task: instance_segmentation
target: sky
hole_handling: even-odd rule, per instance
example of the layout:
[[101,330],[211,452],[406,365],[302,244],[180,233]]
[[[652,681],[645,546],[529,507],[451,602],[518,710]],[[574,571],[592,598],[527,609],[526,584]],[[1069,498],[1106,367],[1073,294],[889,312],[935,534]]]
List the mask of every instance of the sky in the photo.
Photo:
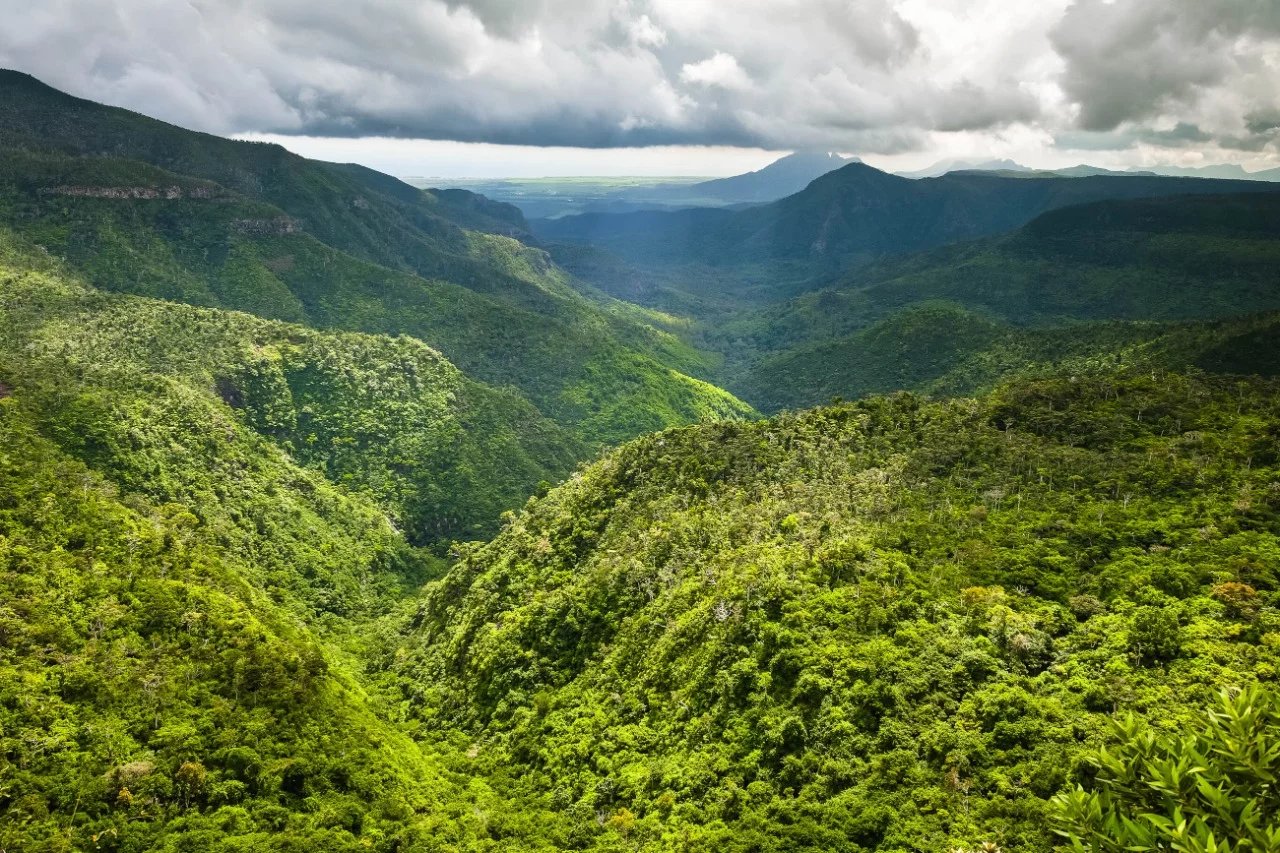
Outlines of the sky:
[[1250,169],[1280,167],[1280,2],[1276,0],[340,0],[0,0],[0,65],[28,72],[66,91],[209,132],[278,141],[304,155],[359,162],[396,174],[481,177],[555,175],[711,175],[740,173],[797,148],[839,151],[887,169],[916,169],[945,158],[1010,158],[1045,169],[1085,162],[1110,167],[1239,163]]

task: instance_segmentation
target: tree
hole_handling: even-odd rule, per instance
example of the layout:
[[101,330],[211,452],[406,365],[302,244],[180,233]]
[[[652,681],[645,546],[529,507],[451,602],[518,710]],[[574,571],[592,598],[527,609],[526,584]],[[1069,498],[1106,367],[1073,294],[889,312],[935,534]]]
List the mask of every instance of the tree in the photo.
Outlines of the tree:
[[1055,797],[1057,832],[1070,841],[1073,850],[1100,853],[1140,850],[1171,850],[1186,853],[1224,853],[1228,851],[1280,852],[1280,700],[1274,692],[1255,686],[1240,691],[1222,691],[1215,708],[1209,709],[1194,730],[1182,736],[1159,736],[1131,716],[1115,725],[1116,746],[1101,749],[1091,761],[1098,771],[1091,791],[1082,787]]

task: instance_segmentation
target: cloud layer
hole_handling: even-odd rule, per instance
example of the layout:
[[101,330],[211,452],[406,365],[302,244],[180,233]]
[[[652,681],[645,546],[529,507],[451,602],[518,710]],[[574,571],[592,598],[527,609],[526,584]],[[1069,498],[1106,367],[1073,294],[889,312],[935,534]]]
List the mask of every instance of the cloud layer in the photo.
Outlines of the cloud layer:
[[1038,133],[1072,148],[1121,149],[1138,146],[1277,153],[1280,137],[1280,3],[1265,0],[647,0],[45,0],[0,0],[0,65],[28,71],[63,89],[210,131],[416,138],[590,147],[678,144],[754,145],[775,149],[818,146],[887,155],[922,148],[942,134]]

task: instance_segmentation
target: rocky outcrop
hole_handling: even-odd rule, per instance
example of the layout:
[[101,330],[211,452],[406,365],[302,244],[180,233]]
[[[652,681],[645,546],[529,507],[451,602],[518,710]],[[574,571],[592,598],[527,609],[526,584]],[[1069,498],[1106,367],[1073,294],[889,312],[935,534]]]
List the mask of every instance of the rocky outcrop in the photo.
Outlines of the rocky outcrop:
[[259,219],[236,219],[231,222],[232,229],[238,233],[253,236],[282,236],[301,233],[302,229],[301,224],[298,220],[285,216],[271,218]]
[[215,197],[215,189],[210,187],[191,187],[169,186],[165,187],[149,186],[108,186],[63,185],[43,188],[39,191],[42,195],[52,195],[87,198],[117,199],[121,200],[150,199],[178,200],[183,199],[210,199]]

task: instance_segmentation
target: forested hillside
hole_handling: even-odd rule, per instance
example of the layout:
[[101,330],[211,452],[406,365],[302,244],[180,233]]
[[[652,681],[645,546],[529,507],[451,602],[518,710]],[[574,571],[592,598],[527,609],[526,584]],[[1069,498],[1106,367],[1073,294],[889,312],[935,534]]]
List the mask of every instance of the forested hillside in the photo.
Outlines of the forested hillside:
[[871,394],[910,389],[940,397],[986,391],[1008,376],[1082,374],[1119,367],[1181,370],[1198,368],[1215,372],[1270,376],[1280,375],[1280,348],[1272,345],[1280,337],[1280,315],[1270,312],[1217,322],[1177,323],[1103,321],[1049,326],[1021,327],[947,303],[924,303],[901,310],[859,332],[828,342],[787,351],[758,361],[738,383],[764,411],[802,408],[835,398],[854,399]]
[[1,421],[0,565],[9,594],[0,608],[0,765],[5,849],[377,849],[381,850],[740,849],[1047,849],[1049,797],[1091,777],[1086,759],[1111,737],[1111,712],[1129,709],[1166,732],[1189,725],[1217,687],[1272,683],[1276,668],[1275,562],[1280,558],[1280,413],[1274,384],[1146,372],[1014,383],[981,400],[930,404],[906,394],[749,424],[669,430],[628,445],[510,517],[493,543],[458,546],[452,569],[405,541],[453,534],[430,523],[476,516],[544,472],[526,462],[529,442],[564,440],[509,397],[467,381],[437,355],[412,341],[314,331],[237,314],[94,292],[11,244],[5,251]]
[[[519,395],[471,382],[439,354],[413,339],[321,332],[241,314],[95,292],[70,279],[52,262],[32,262],[13,241],[4,243],[2,316],[7,331],[0,343],[7,393],[39,407],[51,424],[92,463],[116,470],[140,487],[157,482],[165,468],[148,468],[144,444],[150,439],[194,454],[184,461],[195,467],[219,462],[221,452],[209,423],[232,420],[295,460],[376,499],[412,540],[425,544],[487,529],[504,508],[517,504],[543,480],[558,480],[585,451],[566,430],[544,419]],[[167,414],[154,398],[172,393],[184,403],[217,415]],[[185,438],[166,438],[156,430],[177,430]]]
[[275,146],[220,139],[67,96],[18,73],[0,71],[0,853],[356,853],[826,853],[1040,853],[1057,849],[1280,852],[1280,195],[1269,185],[1135,176],[1005,177],[964,172],[915,182],[852,163],[773,205],[540,222],[539,234],[572,242],[541,247],[517,209],[464,191],[422,190],[361,166],[310,161]]
[[[1180,345],[1169,351],[1145,344],[1169,332],[1185,337],[1184,324],[1264,314],[1280,309],[1280,193],[1108,201],[1050,211],[1011,233],[881,262],[852,272],[834,286],[765,307],[748,307],[706,326],[704,345],[727,353],[723,383],[765,411],[816,405],[832,399],[903,389],[968,392],[984,388],[1011,371],[1093,360],[1116,364],[1132,358],[1175,369],[1199,364],[1200,356]],[[1270,370],[1269,348],[1261,347],[1255,369]],[[1202,346],[1249,346],[1208,341],[1216,333],[1207,332]]]
[[494,385],[516,385],[544,415],[568,427],[587,444],[621,441],[649,430],[707,419],[750,416],[750,408],[697,376],[709,376],[717,360],[675,337],[660,317],[601,295],[583,296],[543,252],[507,235],[525,235],[519,210],[460,191],[422,191],[369,169],[309,161],[275,146],[227,140],[183,130],[145,117],[62,95],[24,75],[2,72],[0,93],[0,221],[67,262],[102,289],[235,309],[324,328],[413,336],[437,348],[471,376]]
[[767,263],[815,277],[837,274],[850,265],[1006,231],[1018,227],[1047,211],[1100,200],[1227,193],[1275,193],[1276,186],[1263,182],[1132,176],[1051,177],[1025,178],[964,171],[918,181],[890,175],[862,163],[852,163],[815,180],[801,192],[770,204],[741,210],[698,209],[610,214],[589,214],[537,221],[535,231],[546,240],[596,245],[638,264],[664,266],[697,263],[730,268]]
[[1199,709],[1223,686],[1274,685],[1277,663],[1276,567],[1280,558],[1280,414],[1276,384],[1145,372],[1012,384],[983,399],[931,404],[904,394],[747,424],[678,429],[636,441],[528,507],[491,543],[468,550],[445,578],[431,587],[404,645],[386,660],[406,678],[405,696],[428,732],[456,721],[474,742],[477,772],[511,774],[510,792],[548,805],[564,816],[561,844],[591,849],[850,850],[1051,849],[1048,798],[1091,775],[1084,757],[1111,736],[1108,721],[1116,710],[1132,711],[1163,732],[1194,726]]
[[371,623],[441,568],[439,560],[405,540],[437,541],[441,536],[482,531],[499,509],[561,471],[572,459],[572,442],[517,398],[469,382],[437,354],[413,341],[326,334],[242,315],[93,292],[6,239],[0,258],[0,563],[0,846],[15,851],[202,849],[352,850],[467,832],[465,819],[448,819],[482,788],[451,788],[438,764],[403,736],[360,682],[344,648],[359,642],[353,626]]

